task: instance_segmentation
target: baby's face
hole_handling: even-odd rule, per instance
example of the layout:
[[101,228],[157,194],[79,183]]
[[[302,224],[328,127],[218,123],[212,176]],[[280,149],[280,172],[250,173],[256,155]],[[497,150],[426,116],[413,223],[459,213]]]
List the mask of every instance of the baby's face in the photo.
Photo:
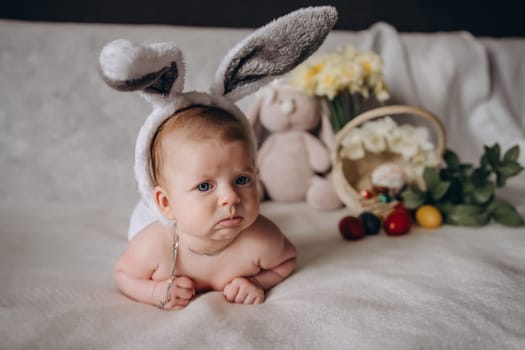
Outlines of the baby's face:
[[208,139],[200,140],[193,140],[180,134],[175,137],[168,135],[163,144],[163,173],[164,185],[171,207],[171,213],[177,223],[177,233],[200,239],[207,239],[216,241],[231,240],[254,222],[259,213],[259,200],[255,164],[248,145],[240,141],[228,142]]

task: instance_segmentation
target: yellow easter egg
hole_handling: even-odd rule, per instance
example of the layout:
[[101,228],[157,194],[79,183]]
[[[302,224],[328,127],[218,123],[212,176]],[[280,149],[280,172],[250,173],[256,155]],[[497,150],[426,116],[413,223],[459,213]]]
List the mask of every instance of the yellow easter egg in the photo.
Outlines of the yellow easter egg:
[[416,214],[416,220],[419,225],[426,228],[434,228],[439,227],[442,223],[442,216],[440,211],[435,207],[431,205],[423,205],[417,209]]

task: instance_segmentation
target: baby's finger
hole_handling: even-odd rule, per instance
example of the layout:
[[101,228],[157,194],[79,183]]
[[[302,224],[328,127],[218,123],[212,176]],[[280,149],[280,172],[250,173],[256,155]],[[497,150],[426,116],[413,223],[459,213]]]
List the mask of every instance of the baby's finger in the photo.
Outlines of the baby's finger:
[[230,283],[224,288],[223,293],[225,297],[228,301],[232,302],[234,301],[238,291],[239,287],[237,284],[234,284]]
[[174,282],[175,286],[182,288],[193,289],[194,289],[194,282],[190,279],[186,277],[182,276],[183,277],[177,277]]
[[190,300],[186,299],[174,297],[164,307],[165,310],[176,310],[184,308],[187,304],[188,306],[189,301]]
[[261,304],[263,303],[265,298],[264,294],[260,295],[257,295],[257,296],[254,301],[253,304]]
[[257,295],[251,294],[247,296],[244,301],[244,304],[254,304],[256,299]]
[[193,289],[181,288],[173,288],[172,293],[172,297],[186,299],[190,299],[192,298],[194,294],[194,290]]
[[235,303],[241,304],[246,302],[245,301],[249,294],[246,290],[246,288],[241,288],[238,292],[235,298]]

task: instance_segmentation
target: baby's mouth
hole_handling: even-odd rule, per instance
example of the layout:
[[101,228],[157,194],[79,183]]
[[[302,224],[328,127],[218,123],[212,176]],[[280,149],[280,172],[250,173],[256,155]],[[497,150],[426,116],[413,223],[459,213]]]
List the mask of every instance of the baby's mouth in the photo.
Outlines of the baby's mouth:
[[237,227],[242,223],[243,219],[242,217],[237,215],[238,216],[231,216],[221,220],[222,221],[219,221],[218,225],[225,228],[233,228]]

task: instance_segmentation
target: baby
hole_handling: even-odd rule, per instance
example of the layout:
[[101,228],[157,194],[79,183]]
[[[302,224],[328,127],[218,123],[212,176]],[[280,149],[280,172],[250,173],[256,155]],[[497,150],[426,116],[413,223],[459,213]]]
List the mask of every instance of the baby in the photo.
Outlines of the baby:
[[259,199],[255,166],[255,140],[247,118],[235,103],[277,77],[287,73],[305,60],[319,48],[337,21],[337,10],[330,6],[303,8],[276,19],[249,35],[228,51],[217,68],[208,92],[184,91],[185,67],[182,51],[172,42],[137,44],[125,39],[115,40],[105,45],[99,56],[99,71],[103,80],[114,89],[121,91],[136,91],[154,107],[139,131],[135,149],[135,174],[142,200],[132,214],[129,233],[132,238],[127,249],[115,264],[115,277],[119,290],[133,299],[165,309],[180,309],[187,305],[196,293],[210,290],[221,291],[227,300],[234,303],[255,304],[264,302],[265,292],[289,276],[295,268],[296,250],[271,221],[259,214]]
[[140,302],[158,306],[163,309],[180,309],[187,305],[197,292],[221,291],[228,302],[247,304],[258,304],[264,301],[266,291],[279,283],[293,272],[296,262],[296,250],[274,223],[259,213],[259,198],[252,136],[239,120],[230,113],[215,107],[195,105],[178,111],[174,115],[163,122],[155,134],[151,146],[151,156],[154,184],[154,200],[161,214],[174,224],[169,228],[157,221],[143,228],[129,243],[127,249],[115,265],[115,279],[121,292]]

